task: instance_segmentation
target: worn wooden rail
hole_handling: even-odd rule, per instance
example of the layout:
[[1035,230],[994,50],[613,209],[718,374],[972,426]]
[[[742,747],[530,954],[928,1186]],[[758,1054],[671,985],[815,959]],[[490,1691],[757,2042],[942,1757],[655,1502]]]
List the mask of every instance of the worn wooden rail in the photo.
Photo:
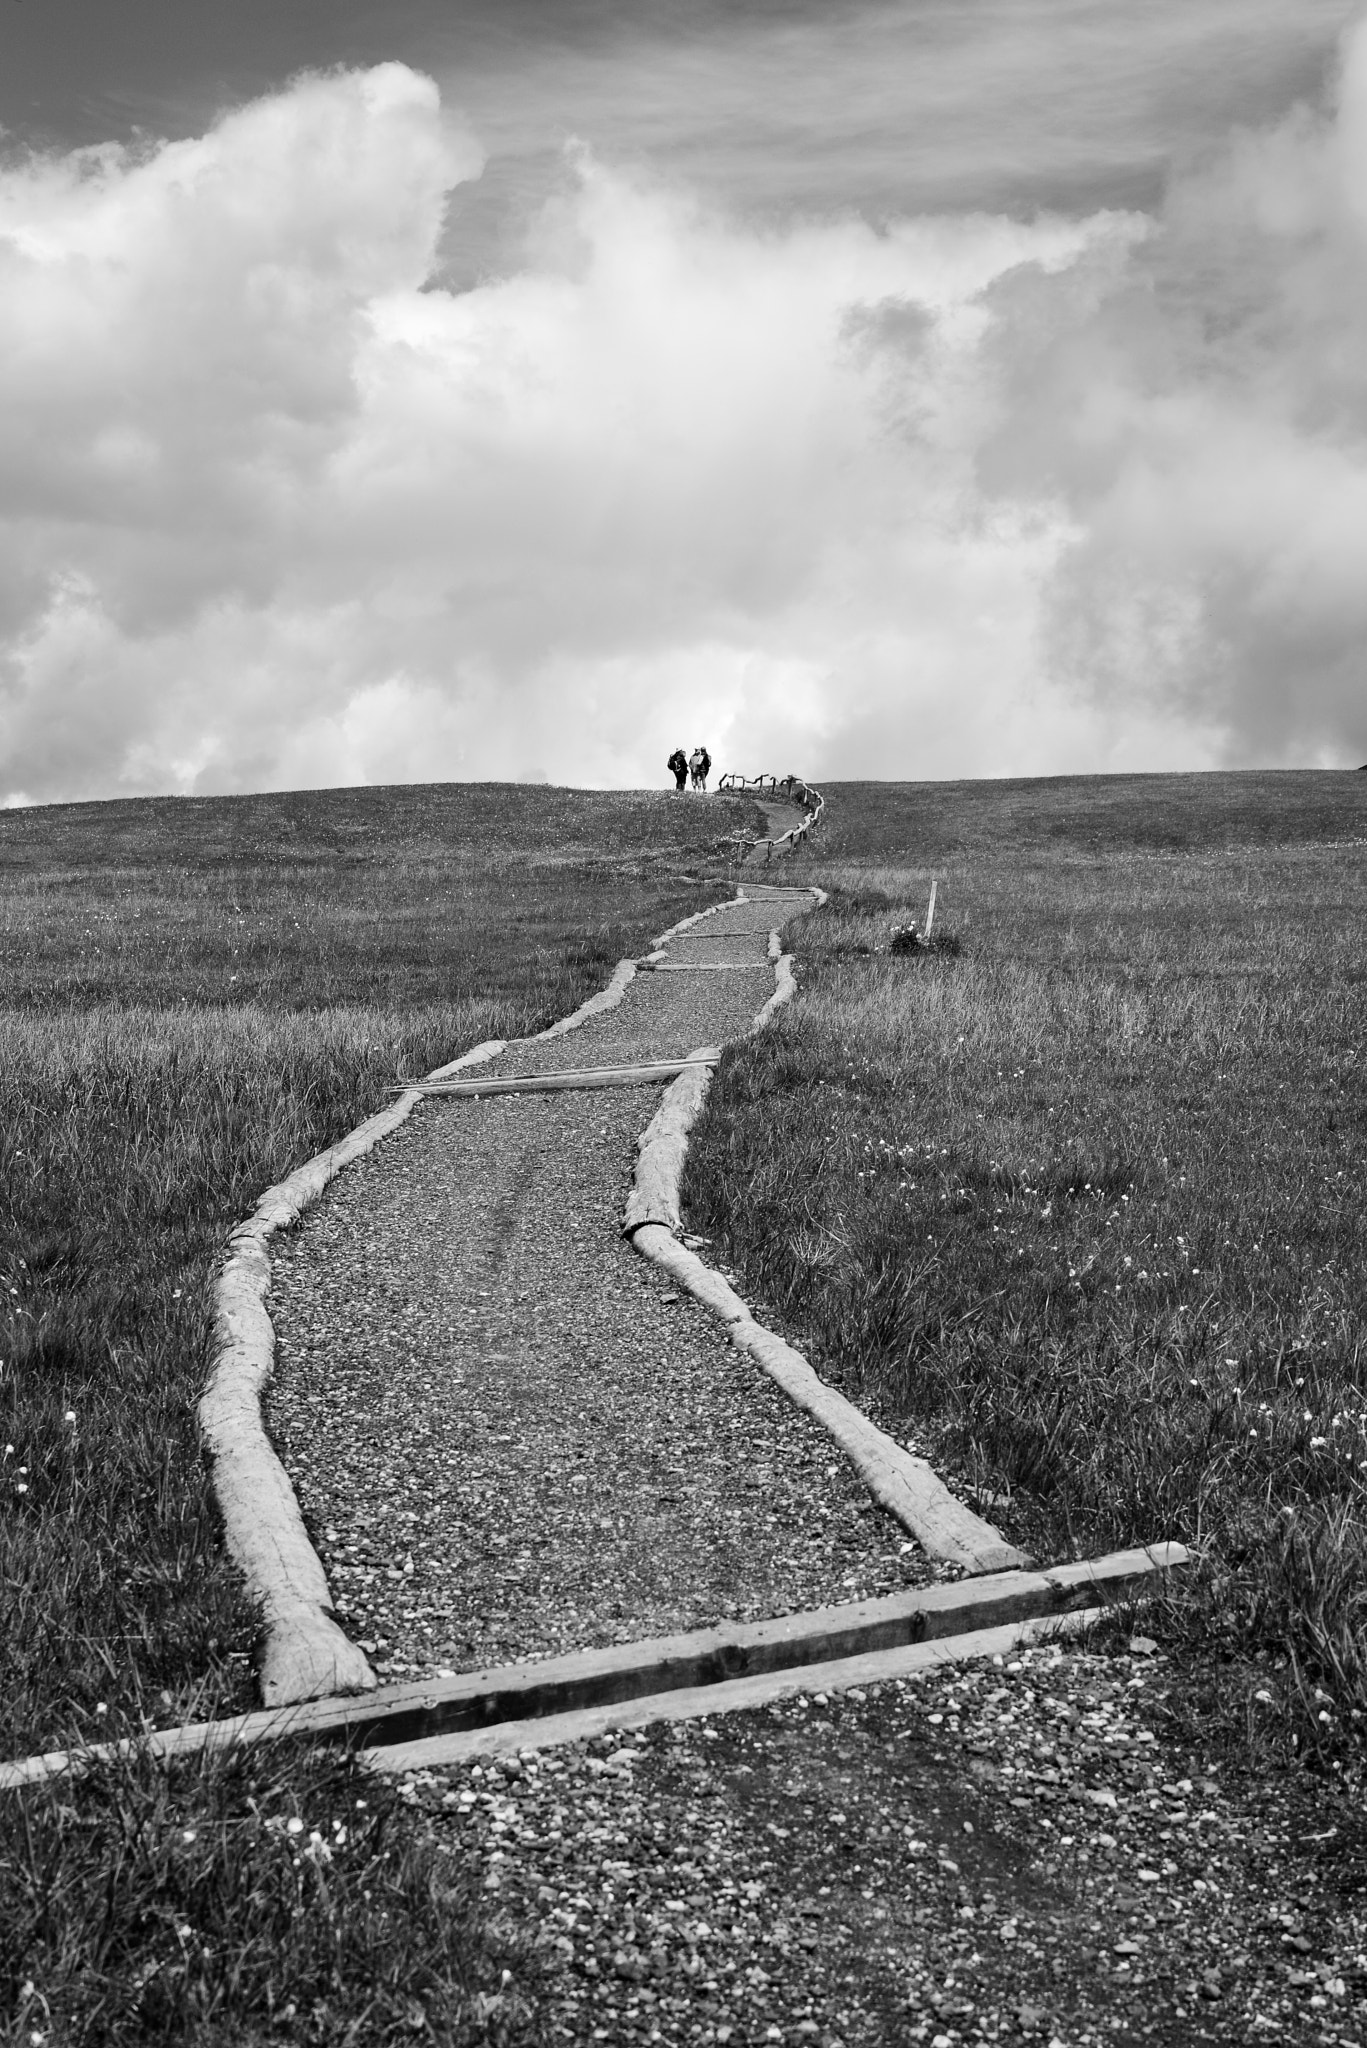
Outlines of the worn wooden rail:
[[728,772],[720,778],[718,789],[733,793],[782,795],[802,806],[804,813],[802,821],[777,837],[753,838],[738,833],[732,843],[736,849],[736,860],[741,861],[764,847],[766,863],[772,860],[775,849],[803,842],[819,821],[825,806],[824,796],[800,776],[790,775],[780,778],[767,774],[748,778],[735,772]]

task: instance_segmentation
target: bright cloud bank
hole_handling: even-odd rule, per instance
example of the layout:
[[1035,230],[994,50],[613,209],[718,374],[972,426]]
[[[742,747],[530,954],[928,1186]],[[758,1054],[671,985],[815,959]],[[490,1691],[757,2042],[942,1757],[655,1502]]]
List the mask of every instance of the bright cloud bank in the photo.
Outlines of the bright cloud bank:
[[661,780],[664,754],[705,736],[722,765],[897,776],[1366,758],[1367,308],[1367,33],[1346,43],[1335,105],[1231,142],[1174,183],[1158,216],[909,218],[879,231],[851,217],[761,230],[580,155],[509,273],[455,294],[438,282],[442,222],[482,167],[479,144],[445,117],[432,82],[402,66],[302,79],[188,142],[10,162],[0,180],[0,800],[534,773],[603,784]]

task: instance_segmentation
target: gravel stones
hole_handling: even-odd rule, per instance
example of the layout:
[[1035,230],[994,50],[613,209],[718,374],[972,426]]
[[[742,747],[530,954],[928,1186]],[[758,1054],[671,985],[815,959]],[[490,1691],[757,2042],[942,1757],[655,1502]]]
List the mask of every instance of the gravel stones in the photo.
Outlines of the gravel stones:
[[[295,1234],[275,1240],[270,1308],[279,1348],[267,1419],[328,1574],[340,1618],[383,1676],[456,1670],[873,1596],[936,1576],[923,1556],[873,1503],[831,1439],[730,1344],[712,1318],[633,1252],[619,1231],[638,1136],[659,1102],[656,1088],[425,1103],[399,1132],[337,1181]],[[620,1006],[559,1041],[512,1048],[500,1064],[518,1070],[535,1050],[560,1066],[694,1048],[745,1027],[773,986],[772,967],[750,974],[637,976]],[[774,904],[725,911],[750,926],[750,946],[766,945]]]
[[774,988],[774,969],[762,961],[732,974],[701,974],[637,972],[618,1007],[601,1013],[582,1028],[552,1040],[518,1042],[493,1061],[469,1071],[467,1078],[474,1082],[484,1075],[555,1072],[582,1067],[642,1063],[651,1059],[680,1058],[701,1047],[743,1034]]
[[725,975],[637,972],[619,1005],[596,1015],[575,1031],[553,1039],[521,1041],[477,1072],[491,1075],[562,1070],[571,1067],[643,1062],[651,1058],[682,1057],[701,1047],[743,1035],[774,989],[774,969],[767,959],[768,932],[812,900],[807,892],[790,892],[728,905],[667,942],[670,965],[689,964],[702,944],[715,948],[725,944],[725,957],[739,970]]
[[1113,1653],[1040,1649],[855,1692],[605,1739],[511,1763],[416,1774],[401,1789],[461,1853],[478,1857],[496,1925],[537,1942],[541,1967],[522,1982],[550,2041],[660,2042],[678,2048],[814,2042],[821,2048],[943,2048],[998,2039],[1069,2048],[1239,2042],[1358,2043],[1367,2017],[1367,1922],[1360,1883],[1325,1852],[1347,1821],[1342,1793],[1298,1774],[1248,1776],[1186,1745],[1165,1721],[1166,1660],[1135,1660]]
[[[753,939],[752,935],[714,931],[716,920],[710,920],[693,930],[679,935],[670,941],[669,950],[671,962],[687,967],[719,964],[733,966],[753,957]],[[768,923],[765,930],[774,929],[773,914],[781,921],[784,912],[771,903],[764,906]]]

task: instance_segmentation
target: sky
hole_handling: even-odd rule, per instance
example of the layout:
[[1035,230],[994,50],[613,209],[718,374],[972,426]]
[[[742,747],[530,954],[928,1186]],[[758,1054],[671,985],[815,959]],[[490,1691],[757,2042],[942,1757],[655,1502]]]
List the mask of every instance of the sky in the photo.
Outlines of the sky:
[[0,803],[456,778],[662,785],[669,751],[706,741],[720,769],[902,778],[1367,762],[1367,15],[1351,0],[720,0],[239,0],[231,9],[191,0],[10,0],[0,14]]

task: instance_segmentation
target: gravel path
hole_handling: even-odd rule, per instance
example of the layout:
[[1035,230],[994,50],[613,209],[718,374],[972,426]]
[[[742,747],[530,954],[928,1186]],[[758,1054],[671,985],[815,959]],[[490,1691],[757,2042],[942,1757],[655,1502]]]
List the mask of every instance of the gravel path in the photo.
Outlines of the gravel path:
[[[693,932],[684,933],[670,943],[670,961],[689,965],[724,963],[733,966],[747,959],[753,960],[753,941],[750,936],[711,931],[710,922]],[[770,902],[766,906],[767,911],[778,916],[785,914]]]
[[677,1056],[743,1033],[774,989],[774,972],[767,958],[768,933],[811,899],[807,891],[753,891],[751,900],[730,904],[668,943],[670,963],[686,962],[693,957],[691,942],[700,934],[712,942],[726,941],[729,959],[750,961],[749,971],[696,977],[675,973],[638,972],[618,1007],[598,1014],[574,1031],[552,1039],[523,1041],[475,1073],[539,1072]]
[[[659,1102],[658,1088],[427,1102],[396,1135],[341,1177],[294,1235],[276,1241],[270,1306],[279,1345],[267,1419],[327,1569],[340,1617],[384,1674],[453,1670],[806,1608],[925,1582],[934,1571],[898,1525],[876,1509],[830,1439],[727,1343],[714,1321],[619,1236],[637,1137]],[[637,975],[620,1006],[559,1040],[509,1049],[499,1067],[576,1066],[692,1049],[744,1029],[773,988],[773,968],[756,964],[753,975]],[[771,924],[790,912],[792,899],[768,899],[708,921],[763,956]]]
[[527,1755],[521,1762],[417,1774],[402,1789],[435,1830],[479,1857],[498,1926],[535,1944],[535,1956],[506,1994],[510,2015],[530,2004],[543,2040],[701,2048],[813,2043],[813,2048],[948,2048],[994,2040],[1053,2048],[1186,2048],[1260,2042],[1359,2045],[1367,2028],[1367,1836],[1344,1787],[1214,1749],[1202,1728],[1173,1725],[1167,1659],[1111,1650],[1044,1650],[858,1691]]
[[520,1042],[494,1061],[471,1071],[465,1078],[476,1081],[482,1074],[531,1073],[679,1056],[744,1032],[775,987],[772,965],[757,964],[734,973],[698,975],[641,972],[631,981],[621,1005],[594,1018],[583,1028],[551,1040]]

